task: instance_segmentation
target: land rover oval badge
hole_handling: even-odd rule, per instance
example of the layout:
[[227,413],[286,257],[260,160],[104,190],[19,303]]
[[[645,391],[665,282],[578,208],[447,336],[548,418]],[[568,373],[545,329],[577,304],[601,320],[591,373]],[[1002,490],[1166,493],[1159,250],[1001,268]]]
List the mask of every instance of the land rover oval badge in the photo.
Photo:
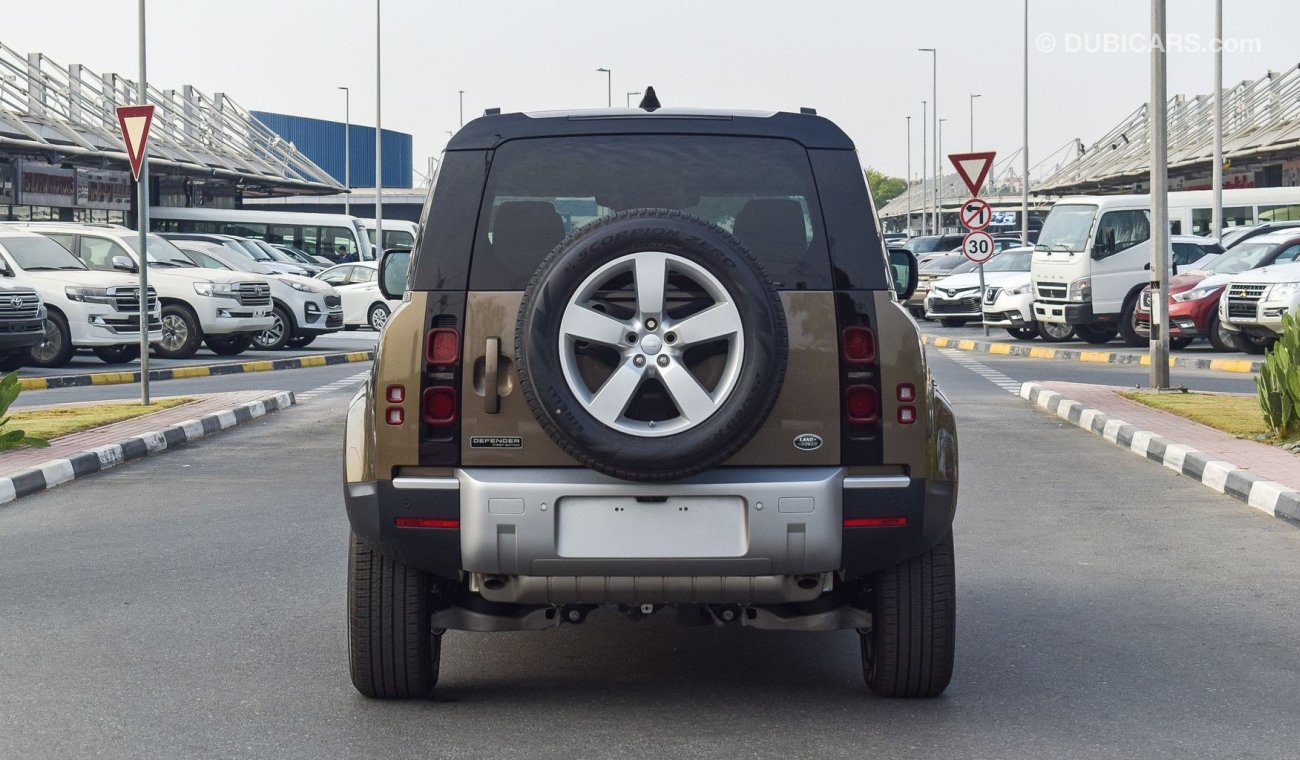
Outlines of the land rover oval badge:
[[793,442],[795,447],[801,450],[808,451],[812,451],[821,447],[823,443],[823,439],[819,436],[814,434],[802,434],[795,437]]

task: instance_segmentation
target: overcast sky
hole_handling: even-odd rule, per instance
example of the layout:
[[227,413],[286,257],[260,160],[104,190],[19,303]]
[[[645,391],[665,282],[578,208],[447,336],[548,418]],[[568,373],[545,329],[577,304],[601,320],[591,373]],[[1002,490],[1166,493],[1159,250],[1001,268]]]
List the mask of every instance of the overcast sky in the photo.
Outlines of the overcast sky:
[[[383,125],[413,134],[417,172],[458,125],[457,90],[464,90],[466,120],[495,105],[506,111],[605,106],[607,80],[597,67],[612,68],[615,105],[625,102],[625,93],[653,83],[664,105],[794,110],[810,105],[842,126],[856,142],[863,163],[902,176],[906,165],[906,116],[913,115],[913,174],[920,172],[921,100],[931,100],[930,56],[917,47],[938,47],[938,97],[946,153],[970,148],[969,93],[982,94],[975,102],[975,147],[1006,155],[1020,147],[1022,1],[1018,0],[780,1],[659,0],[655,2],[524,0],[440,2],[433,0],[383,0]],[[342,120],[344,84],[351,87],[353,121],[374,124],[375,3],[371,0],[149,0],[149,78],[152,85],[171,88],[191,83],[206,92],[224,91],[245,108]],[[1147,99],[1149,3],[1142,0],[1030,0],[1031,160],[1035,163],[1077,136],[1089,145]],[[0,19],[0,42],[21,52],[42,52],[60,64],[81,63],[96,71],[136,75],[136,0],[61,0],[57,3],[6,3]],[[1300,64],[1300,3],[1293,0],[1228,0],[1225,18],[1225,84]],[[1195,95],[1212,90],[1213,0],[1170,0],[1170,46],[1169,93]]]

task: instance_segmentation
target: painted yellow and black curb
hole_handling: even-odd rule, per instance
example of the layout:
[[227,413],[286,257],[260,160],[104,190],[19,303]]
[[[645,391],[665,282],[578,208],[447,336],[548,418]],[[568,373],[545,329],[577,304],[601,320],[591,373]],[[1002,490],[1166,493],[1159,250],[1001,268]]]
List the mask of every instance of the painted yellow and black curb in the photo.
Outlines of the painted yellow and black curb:
[[[149,374],[150,381],[159,381],[229,375],[279,370],[298,369],[370,361],[374,359],[375,351],[354,352],[327,354],[280,359],[179,367],[151,370]],[[23,390],[38,390],[103,385],[138,383],[142,374],[138,371],[119,371],[57,376],[20,378],[20,385]]]
[[[945,337],[926,334],[921,337],[924,344],[938,348],[1040,359],[1048,359],[1094,363],[1150,366],[1149,354],[1134,352],[1118,352],[1095,350],[1079,350]],[[1264,362],[1247,359],[1210,359],[1175,356],[1170,358],[1170,366],[1175,367],[1247,374],[1257,373]]]

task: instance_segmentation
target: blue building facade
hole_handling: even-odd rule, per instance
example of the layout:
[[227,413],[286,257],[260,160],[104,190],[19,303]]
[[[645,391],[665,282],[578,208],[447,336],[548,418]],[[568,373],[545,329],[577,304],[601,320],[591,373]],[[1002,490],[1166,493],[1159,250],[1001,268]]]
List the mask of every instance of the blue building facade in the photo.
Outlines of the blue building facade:
[[[252,115],[284,139],[293,143],[298,150],[340,182],[344,183],[345,124],[341,122],[252,110]],[[413,186],[413,158],[412,135],[385,129],[382,133],[383,188],[409,188]],[[374,127],[350,124],[350,187],[375,187]]]

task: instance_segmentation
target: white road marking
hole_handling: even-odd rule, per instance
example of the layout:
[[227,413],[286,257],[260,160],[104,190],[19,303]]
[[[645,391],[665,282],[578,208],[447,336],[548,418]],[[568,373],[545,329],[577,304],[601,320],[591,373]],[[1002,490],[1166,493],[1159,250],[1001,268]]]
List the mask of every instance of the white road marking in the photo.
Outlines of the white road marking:
[[951,349],[941,349],[940,352],[946,357],[974,372],[1003,390],[1019,396],[1022,384],[997,370],[993,369],[970,357],[969,353]]
[[321,396],[344,390],[348,390],[364,381],[371,373],[367,370],[313,389],[300,393],[295,393],[295,398],[298,404],[310,402]]

